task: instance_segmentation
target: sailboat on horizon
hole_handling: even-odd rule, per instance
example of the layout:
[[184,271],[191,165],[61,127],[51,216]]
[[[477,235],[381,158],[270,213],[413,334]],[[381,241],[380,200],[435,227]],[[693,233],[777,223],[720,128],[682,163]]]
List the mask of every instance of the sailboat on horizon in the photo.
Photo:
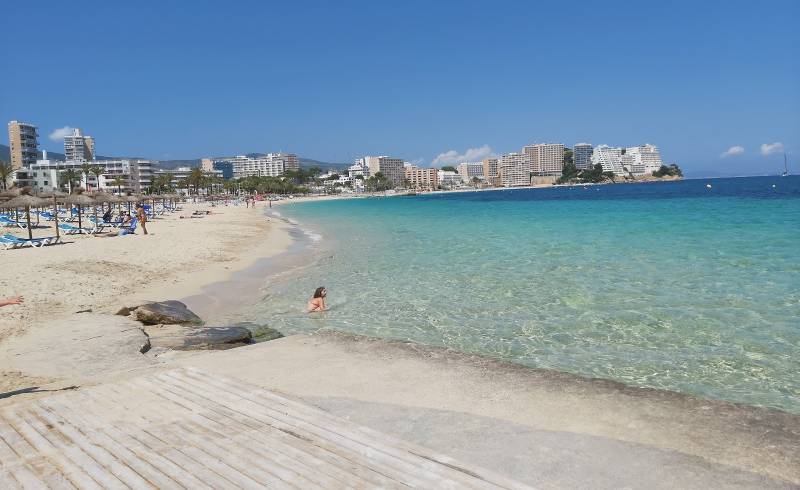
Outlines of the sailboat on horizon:
[[785,177],[789,175],[788,168],[788,162],[786,153],[784,153],[784,170],[782,174],[780,175],[783,177]]

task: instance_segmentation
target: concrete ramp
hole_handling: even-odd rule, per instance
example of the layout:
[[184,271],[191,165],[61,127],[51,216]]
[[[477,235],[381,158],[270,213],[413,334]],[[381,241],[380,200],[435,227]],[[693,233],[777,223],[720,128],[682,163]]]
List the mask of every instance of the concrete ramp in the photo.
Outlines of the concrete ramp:
[[256,488],[495,488],[518,489],[529,487],[482,469],[466,466],[448,457],[349,422],[302,403],[240,381],[190,368],[182,368],[10,405],[0,410],[0,488]]

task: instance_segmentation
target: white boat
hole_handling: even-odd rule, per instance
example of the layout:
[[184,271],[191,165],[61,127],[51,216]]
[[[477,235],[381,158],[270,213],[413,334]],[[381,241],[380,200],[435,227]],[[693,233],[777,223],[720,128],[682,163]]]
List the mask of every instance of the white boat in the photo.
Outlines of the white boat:
[[788,168],[788,163],[787,156],[788,155],[784,154],[784,161],[785,167],[783,172],[780,176],[785,177],[789,175]]

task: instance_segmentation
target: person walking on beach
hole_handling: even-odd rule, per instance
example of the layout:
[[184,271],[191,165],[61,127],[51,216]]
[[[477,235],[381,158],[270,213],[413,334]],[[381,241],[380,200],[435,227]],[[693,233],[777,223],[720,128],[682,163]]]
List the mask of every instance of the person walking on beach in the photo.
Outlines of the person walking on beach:
[[137,215],[138,223],[141,227],[144,235],[149,234],[146,228],[147,216],[143,205],[139,204],[137,207]]
[[311,300],[309,300],[307,308],[309,313],[311,312],[324,311],[326,310],[325,299],[327,292],[324,287],[318,287],[315,291]]
[[12,297],[4,299],[0,299],[0,307],[12,305],[15,305],[22,304],[24,299],[22,296],[15,296],[17,297]]

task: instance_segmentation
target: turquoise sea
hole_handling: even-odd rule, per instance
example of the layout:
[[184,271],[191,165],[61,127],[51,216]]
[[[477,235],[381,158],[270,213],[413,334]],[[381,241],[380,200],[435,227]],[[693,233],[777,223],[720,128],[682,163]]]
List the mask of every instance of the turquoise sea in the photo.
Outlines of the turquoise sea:
[[[800,177],[757,177],[656,183],[459,193],[288,204],[272,210],[297,223],[311,239],[297,270],[271,278],[254,319],[287,333],[329,329],[446,347],[536,367],[619,381],[633,386],[657,388],[800,413]],[[312,315],[304,313],[305,303],[315,288],[324,285],[329,291],[330,312]]]

